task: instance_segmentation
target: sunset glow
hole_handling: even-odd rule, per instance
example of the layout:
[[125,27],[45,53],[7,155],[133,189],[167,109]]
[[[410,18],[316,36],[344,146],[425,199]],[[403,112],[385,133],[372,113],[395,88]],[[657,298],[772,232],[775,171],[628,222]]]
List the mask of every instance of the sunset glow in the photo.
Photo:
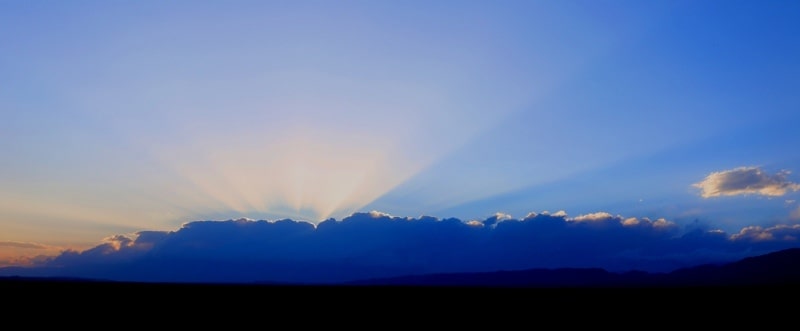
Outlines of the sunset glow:
[[[800,220],[800,180],[798,75],[800,3],[780,1],[454,1],[169,1],[112,2],[92,1],[3,1],[0,9],[0,193],[0,266],[79,265],[85,261],[153,259],[182,258],[192,254],[246,264],[243,259],[354,259],[373,267],[396,260],[421,268],[454,268],[522,267],[531,260],[556,267],[558,261],[536,252],[553,248],[565,264],[590,265],[594,259],[618,266],[677,267],[666,262],[672,251],[676,261],[711,261],[794,244]],[[593,251],[580,247],[556,248],[562,239],[606,245]],[[246,219],[250,233],[225,222]],[[430,255],[398,256],[422,248],[431,250]],[[485,252],[470,245],[492,245]],[[496,265],[493,257],[510,254]],[[263,249],[254,252],[236,245]]]

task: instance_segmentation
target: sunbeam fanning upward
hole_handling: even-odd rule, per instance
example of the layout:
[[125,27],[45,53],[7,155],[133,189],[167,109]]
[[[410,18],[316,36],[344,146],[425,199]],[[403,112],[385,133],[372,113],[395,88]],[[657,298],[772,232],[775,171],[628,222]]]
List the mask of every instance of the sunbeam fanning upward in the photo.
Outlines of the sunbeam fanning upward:
[[[315,222],[331,216],[342,217],[364,206],[514,113],[522,110],[608,46],[616,30],[605,28],[602,42],[577,34],[578,30],[550,16],[571,14],[587,18],[581,25],[600,27],[603,20],[589,17],[586,11],[555,8],[539,13],[535,4],[488,7],[473,3],[460,8],[432,7],[430,13],[419,12],[411,6],[349,4],[343,7],[319,2],[314,10],[295,5],[246,3],[245,8],[197,4],[186,12],[181,4],[83,4],[111,14],[132,11],[128,20],[118,21],[87,13],[80,5],[62,5],[45,8],[11,6],[22,14],[55,16],[52,26],[62,30],[62,38],[82,41],[71,47],[57,43],[47,31],[31,27],[27,44],[21,42],[17,52],[38,60],[36,68],[15,62],[23,90],[38,88],[49,97],[15,113],[10,130],[17,137],[26,137],[26,129],[33,129],[41,143],[27,147],[45,153],[55,142],[65,146],[58,160],[61,170],[25,168],[42,160],[43,155],[15,153],[21,177],[43,176],[48,185],[36,189],[29,182],[19,184],[33,201],[55,187],[73,192],[67,200],[101,210],[117,204],[103,199],[132,203],[138,199],[151,199],[150,217],[137,217],[127,214],[115,219],[122,224],[158,222],[151,213],[174,216],[169,222],[228,213],[306,218]],[[62,64],[39,54],[52,48],[59,50]],[[559,36],[570,42],[570,48],[550,43]],[[4,98],[13,106],[22,107],[20,100]],[[69,18],[75,15],[82,17],[80,25]],[[532,9],[530,13],[515,12],[523,8]],[[72,177],[63,176],[71,166]],[[216,24],[205,24],[212,17]]]

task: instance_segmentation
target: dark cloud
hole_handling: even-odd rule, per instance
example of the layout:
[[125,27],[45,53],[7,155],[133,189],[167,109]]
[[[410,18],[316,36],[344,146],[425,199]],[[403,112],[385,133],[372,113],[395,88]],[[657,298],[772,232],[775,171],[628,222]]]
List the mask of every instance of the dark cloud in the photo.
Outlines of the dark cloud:
[[755,194],[769,196],[782,196],[791,191],[796,191],[800,190],[800,184],[791,182],[786,178],[791,172],[784,170],[773,175],[769,175],[758,167],[740,167],[730,170],[715,172],[710,174],[702,181],[692,185],[701,190],[700,195],[705,198],[724,196]]
[[422,273],[482,271],[566,267],[599,267],[614,271],[632,270],[663,271],[703,263],[720,262],[797,245],[798,226],[749,227],[734,235],[696,225],[681,227],[667,220],[616,216],[605,212],[569,217],[564,212],[531,214],[520,220],[501,213],[485,219],[466,222],[456,219],[394,217],[383,213],[355,213],[340,221],[329,219],[317,225],[294,220],[256,221],[248,219],[188,222],[175,232],[145,231],[132,236],[118,235],[106,238],[102,244],[84,251],[66,251],[39,268],[49,273],[68,276],[145,281],[253,282],[257,281],[298,282],[331,282]]

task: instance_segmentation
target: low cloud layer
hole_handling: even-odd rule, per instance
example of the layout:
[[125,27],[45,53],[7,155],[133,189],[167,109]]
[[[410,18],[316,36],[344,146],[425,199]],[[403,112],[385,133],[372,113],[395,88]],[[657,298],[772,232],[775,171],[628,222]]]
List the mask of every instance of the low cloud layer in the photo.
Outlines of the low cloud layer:
[[776,197],[785,195],[787,192],[800,190],[800,184],[791,182],[787,178],[790,172],[785,170],[779,172],[771,176],[758,167],[741,167],[730,170],[710,173],[703,181],[693,184],[693,186],[701,190],[700,194],[704,198],[708,198],[724,196],[745,195],[752,194]]
[[40,264],[46,261],[61,252],[64,248],[32,242],[10,241],[0,241],[0,268],[8,266],[28,266]]
[[501,213],[482,220],[441,219],[425,216],[417,218],[398,217],[376,212],[354,214],[339,221],[331,219],[316,225],[294,220],[258,221],[247,219],[188,222],[176,231],[144,231],[132,236],[117,235],[106,238],[102,244],[84,251],[67,251],[35,268],[0,270],[0,274],[18,273],[142,281],[248,282],[263,281],[320,283],[424,273],[510,270],[532,268],[582,267],[599,267],[614,271],[636,270],[663,271],[704,263],[722,262],[799,245],[800,226],[748,227],[733,235],[696,225],[681,227],[668,220],[617,216],[604,212],[570,217],[563,213],[531,213],[521,220]]
[[50,247],[49,246],[36,243],[25,242],[5,241],[0,241],[0,247],[8,247],[28,249],[47,249]]
[[787,223],[765,228],[759,226],[751,226],[743,228],[740,232],[732,235],[731,240],[746,240],[754,242],[761,241],[773,242],[777,240],[792,242],[797,241],[800,236],[800,224],[787,225]]

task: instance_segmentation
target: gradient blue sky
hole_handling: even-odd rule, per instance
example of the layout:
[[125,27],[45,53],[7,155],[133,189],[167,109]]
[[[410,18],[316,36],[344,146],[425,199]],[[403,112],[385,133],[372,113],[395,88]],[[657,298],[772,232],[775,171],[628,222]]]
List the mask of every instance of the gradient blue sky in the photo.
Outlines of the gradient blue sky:
[[798,186],[800,166],[800,1],[92,1],[0,1],[0,259],[1,265],[66,248],[88,248],[110,235],[146,230],[174,230],[186,221],[236,218],[322,220],[374,209],[394,215],[484,219],[498,211],[522,218],[529,212],[565,210],[571,216],[602,212],[629,217],[665,218],[682,226],[696,220],[733,234],[750,225],[796,224],[800,216]]

